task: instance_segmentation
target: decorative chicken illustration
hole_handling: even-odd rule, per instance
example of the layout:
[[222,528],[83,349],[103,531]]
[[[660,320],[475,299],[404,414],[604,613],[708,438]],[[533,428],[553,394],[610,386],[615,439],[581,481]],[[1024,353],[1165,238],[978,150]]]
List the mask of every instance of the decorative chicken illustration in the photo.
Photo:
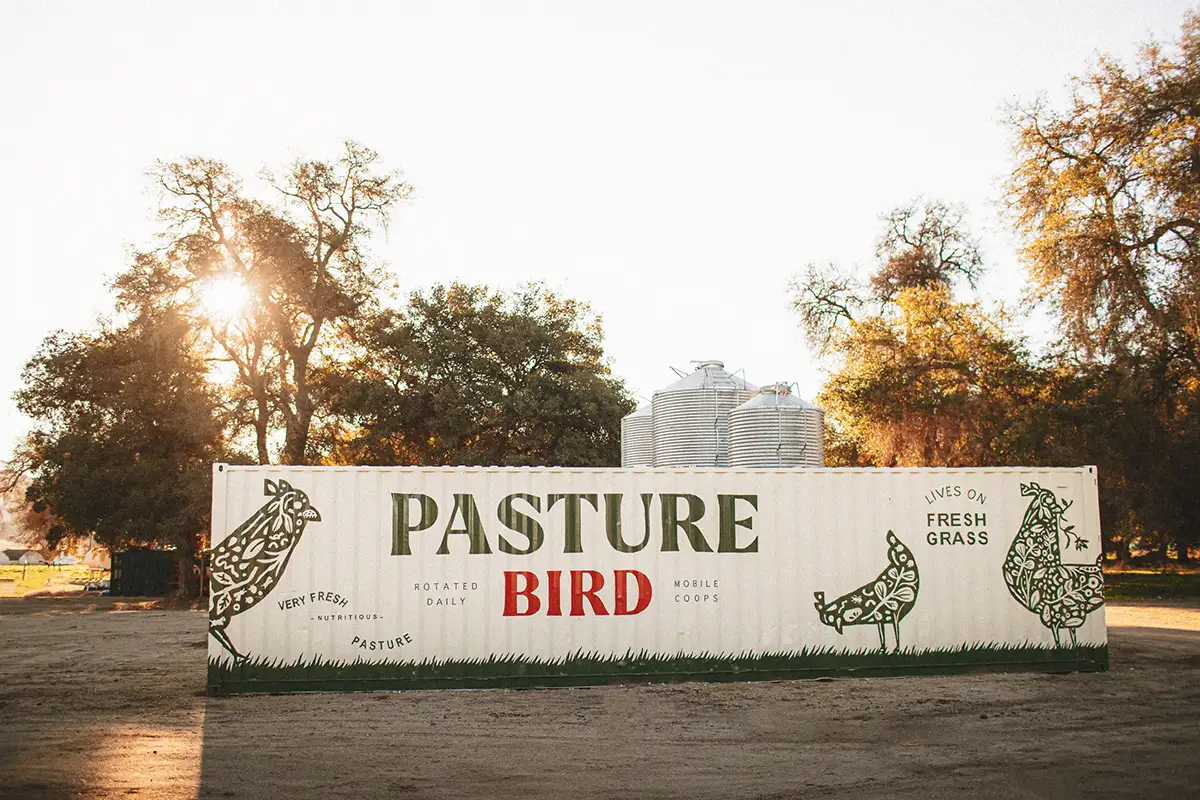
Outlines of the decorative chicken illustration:
[[231,619],[262,601],[278,583],[290,558],[308,523],[322,521],[319,512],[311,506],[307,495],[283,480],[276,482],[267,479],[263,493],[271,499],[211,551],[212,592],[209,631],[234,658],[238,664],[247,658],[235,648],[226,631]]
[[1065,538],[1068,546],[1074,545],[1077,551],[1087,549],[1088,542],[1075,532],[1073,526],[1063,525],[1065,513],[1072,503],[1063,503],[1050,491],[1032,482],[1021,486],[1021,495],[1032,498],[1021,526],[1009,550],[1003,566],[1004,578],[1011,594],[1028,610],[1039,615],[1042,624],[1052,631],[1056,648],[1061,646],[1061,630],[1069,631],[1072,646],[1076,646],[1076,629],[1083,625],[1086,615],[1103,604],[1103,583],[1099,555],[1095,564],[1074,565],[1061,563],[1060,539]]
[[900,647],[899,623],[915,605],[919,587],[919,575],[913,553],[889,530],[887,536],[889,566],[882,571],[876,579],[831,602],[826,603],[824,592],[815,592],[815,606],[823,624],[833,627],[842,635],[844,626],[874,624],[878,626],[881,650],[887,651],[885,624],[890,623],[893,628],[896,652]]

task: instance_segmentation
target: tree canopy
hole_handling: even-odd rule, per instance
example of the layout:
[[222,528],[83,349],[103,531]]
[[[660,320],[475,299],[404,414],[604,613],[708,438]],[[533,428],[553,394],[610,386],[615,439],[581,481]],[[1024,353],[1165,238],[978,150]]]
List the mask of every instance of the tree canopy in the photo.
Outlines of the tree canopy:
[[16,395],[19,408],[35,422],[22,453],[33,473],[25,494],[35,515],[52,511],[54,522],[46,533],[51,547],[64,537],[93,535],[107,547],[153,543],[172,545],[185,559],[200,550],[206,538],[211,502],[211,463],[229,455],[222,446],[223,423],[216,394],[207,381],[208,366],[194,348],[194,336],[186,320],[169,311],[136,319],[126,327],[85,334],[57,333],[49,336],[24,370],[24,386]]
[[1200,425],[1200,14],[1186,17],[1176,48],[1149,43],[1131,66],[1106,57],[1069,83],[1069,100],[1061,109],[1041,100],[1011,107],[1008,122],[1014,136],[1016,163],[1007,185],[1007,199],[1019,234],[1033,299],[1055,310],[1064,336],[1057,356],[1071,374],[1070,403],[1056,400],[1057,415],[1070,421],[1083,409],[1103,421],[1073,439],[1076,457],[1099,462],[1102,494],[1122,501],[1106,518],[1111,536],[1149,538],[1165,550],[1172,543],[1184,559],[1189,545],[1200,543],[1200,511],[1195,502],[1200,453],[1195,442]]
[[939,200],[909,202],[885,214],[876,250],[877,264],[865,278],[846,268],[810,266],[806,275],[793,285],[793,299],[811,345],[837,360],[817,401],[830,413],[830,461],[846,465],[913,466],[957,466],[1001,464],[1009,457],[1006,432],[1013,410],[1023,402],[1034,372],[1024,346],[1009,333],[1007,317],[1001,312],[988,313],[979,302],[955,300],[955,287],[974,288],[985,267],[977,242],[968,229],[963,208]]
[[380,315],[368,329],[361,356],[328,371],[325,386],[331,411],[349,426],[331,452],[342,462],[411,465],[538,465],[611,466],[619,463],[619,419],[632,409],[632,401],[604,362],[600,322],[583,302],[560,297],[536,283],[507,294],[481,286],[453,284],[413,293],[404,311]]
[[1154,43],[1145,47],[1137,64],[1130,66],[1102,57],[1091,71],[1070,80],[1070,101],[1061,109],[1041,100],[1010,108],[1009,125],[1015,136],[1016,165],[1007,187],[1035,299],[1051,303],[1058,311],[1071,346],[1089,358],[1103,359],[1131,353],[1167,355],[1193,377],[1200,371],[1200,83],[1200,15],[1187,17],[1175,54]]
[[978,243],[966,228],[964,207],[942,201],[917,199],[893,209],[883,217],[884,229],[876,242],[876,267],[864,281],[855,271],[833,264],[823,267],[810,263],[803,278],[792,282],[793,306],[798,313],[810,344],[821,354],[835,352],[842,346],[838,338],[855,319],[872,311],[883,313],[893,309],[898,294],[906,289],[951,289],[964,282],[973,290],[985,270]]
[[836,420],[861,457],[881,466],[974,466],[1006,463],[1005,435],[1012,412],[1023,401],[1031,376],[1027,356],[1001,325],[1002,318],[987,315],[977,303],[954,302],[945,286],[903,289],[896,294],[894,310],[853,322],[838,344],[845,364],[831,376],[817,400]]
[[212,354],[230,366],[233,378],[225,391],[235,435],[248,431],[259,463],[273,462],[272,434],[282,431],[280,461],[303,465],[311,456],[309,439],[315,406],[310,383],[312,372],[325,358],[343,346],[346,326],[366,320],[377,307],[387,272],[370,257],[368,242],[373,226],[385,226],[396,205],[412,192],[397,172],[381,171],[379,154],[350,141],[333,161],[297,161],[281,176],[265,175],[278,202],[270,204],[248,196],[239,177],[220,161],[200,158],[157,164],[151,174],[161,191],[164,247],[137,254],[131,267],[114,281],[119,308],[141,313],[147,309],[169,308],[189,318]]
[[1016,159],[1004,191],[1027,271],[1029,306],[1050,311],[1063,335],[1036,358],[1012,332],[1003,312],[987,312],[975,301],[954,299],[975,288],[984,261],[958,207],[937,201],[904,205],[884,216],[874,269],[864,276],[840,266],[810,267],[793,286],[794,304],[811,345],[829,358],[831,375],[818,400],[830,410],[830,455],[846,463],[888,465],[1099,465],[1105,542],[1126,553],[1133,540],[1187,557],[1188,547],[1200,543],[1200,511],[1195,490],[1200,478],[1200,118],[1200,13],[1187,17],[1176,47],[1148,44],[1131,66],[1103,57],[1081,76],[1070,79],[1068,101],[1060,107],[1040,99],[1008,109]]

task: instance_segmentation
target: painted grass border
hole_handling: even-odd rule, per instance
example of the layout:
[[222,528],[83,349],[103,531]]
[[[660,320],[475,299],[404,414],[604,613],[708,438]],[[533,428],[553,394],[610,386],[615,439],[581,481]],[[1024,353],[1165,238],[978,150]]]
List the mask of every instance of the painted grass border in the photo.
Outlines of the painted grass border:
[[910,648],[893,653],[863,649],[850,651],[829,648],[758,654],[657,654],[628,652],[621,656],[577,652],[561,659],[544,659],[513,655],[466,660],[425,659],[419,662],[369,661],[358,659],[353,662],[299,659],[294,662],[257,658],[235,666],[229,658],[209,659],[208,692],[214,695],[262,692],[340,691],[466,688],[533,688],[627,683],[718,682],[1024,671],[1063,672],[1108,670],[1107,645],[1082,645],[1071,649],[1028,643],[1020,644],[984,643],[948,648],[915,650]]

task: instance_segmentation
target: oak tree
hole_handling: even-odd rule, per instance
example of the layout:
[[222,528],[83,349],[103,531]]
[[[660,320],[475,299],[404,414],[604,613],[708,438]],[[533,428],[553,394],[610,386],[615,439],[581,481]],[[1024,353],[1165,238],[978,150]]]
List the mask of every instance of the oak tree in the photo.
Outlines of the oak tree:
[[1103,422],[1084,438],[1100,467],[1103,492],[1124,501],[1105,521],[1108,529],[1149,540],[1163,549],[1173,543],[1185,559],[1188,546],[1200,543],[1200,515],[1194,489],[1200,469],[1196,430],[1200,430],[1200,13],[1187,16],[1175,48],[1149,43],[1131,65],[1103,56],[1087,72],[1070,80],[1068,100],[1060,107],[1041,99],[1010,108],[1009,124],[1014,136],[1016,164],[1007,185],[1007,200],[1022,241],[1022,255],[1030,274],[1032,299],[1051,305],[1060,319],[1063,336],[1060,360],[1077,364],[1074,390],[1081,408],[1100,415]]
[[871,312],[883,313],[892,308],[899,292],[908,289],[954,288],[963,283],[974,289],[985,270],[978,242],[968,231],[963,206],[939,200],[922,200],[918,198],[893,209],[883,216],[884,229],[875,246],[876,265],[865,281],[853,270],[832,263],[824,267],[809,263],[803,277],[792,281],[793,307],[798,313],[810,344],[820,354],[827,355],[837,351],[839,337],[858,316]]
[[393,465],[522,465],[611,466],[619,463],[619,420],[634,407],[621,382],[613,377],[603,355],[601,325],[585,303],[559,296],[536,283],[507,294],[481,286],[451,284],[412,294],[404,310],[380,316],[367,332],[361,357],[332,367],[323,380],[331,415],[348,422],[332,446],[337,461]]
[[207,380],[208,366],[196,348],[196,339],[187,321],[170,311],[139,317],[123,328],[105,327],[95,333],[69,334],[60,332],[49,336],[24,368],[22,388],[16,393],[17,407],[34,421],[21,454],[29,481],[26,496],[34,513],[52,512],[54,523],[46,533],[51,547],[62,537],[94,537],[109,548],[130,545],[163,545],[174,548],[182,562],[188,563],[205,542],[211,505],[211,463],[231,456],[222,446],[223,422],[217,397]]
[[209,356],[227,365],[228,399],[239,427],[249,430],[259,464],[273,461],[273,435],[282,434],[282,462],[303,465],[311,456],[309,438],[315,406],[310,381],[314,369],[337,348],[347,326],[370,315],[388,276],[367,249],[372,231],[387,224],[391,212],[412,191],[397,172],[382,171],[378,154],[349,141],[340,157],[331,161],[297,161],[283,175],[264,174],[274,196],[270,203],[248,194],[240,178],[222,162],[200,158],[157,164],[152,173],[162,195],[163,247],[137,254],[132,266],[115,281],[120,309],[136,312],[169,307],[186,316],[204,334]]
[[894,298],[895,311],[866,317],[852,323],[838,343],[844,364],[830,377],[816,400],[840,427],[840,431],[871,463],[882,466],[980,466],[1005,464],[1009,456],[1006,432],[1033,379],[1026,352],[1003,327],[1003,317],[985,313],[979,304],[954,301],[946,287],[900,289]]
[[1004,429],[1034,371],[1022,344],[1010,334],[1004,313],[987,313],[979,303],[955,300],[954,289],[975,287],[984,269],[978,242],[969,232],[962,207],[941,201],[916,201],[895,208],[883,217],[883,231],[876,244],[876,265],[866,277],[835,265],[822,268],[810,265],[805,276],[793,283],[793,302],[811,345],[835,365],[817,402],[828,411],[829,460],[839,465],[942,466],[1003,463],[1009,456]]

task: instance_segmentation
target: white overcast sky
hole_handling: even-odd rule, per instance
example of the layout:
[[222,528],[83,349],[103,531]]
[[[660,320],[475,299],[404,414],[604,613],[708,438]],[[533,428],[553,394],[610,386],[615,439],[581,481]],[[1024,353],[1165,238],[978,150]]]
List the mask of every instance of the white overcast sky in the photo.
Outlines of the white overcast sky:
[[788,279],[809,262],[868,263],[882,212],[918,194],[966,203],[993,273],[983,288],[990,299],[1013,301],[1022,283],[1013,242],[998,217],[999,182],[1011,163],[1002,105],[1046,92],[1060,98],[1067,77],[1103,52],[1128,59],[1147,38],[1174,39],[1189,3],[1163,0],[1025,2],[544,2],[239,3],[20,3],[6,6],[0,18],[0,286],[0,458],[28,427],[10,402],[24,363],[50,330],[86,328],[111,307],[105,284],[156,230],[145,170],[155,160],[197,154],[223,159],[248,176],[298,157],[333,157],[343,139],[358,138],[403,171],[417,191],[375,249],[406,289],[457,279],[508,288],[534,278],[590,303],[603,317],[613,369],[643,398],[675,378],[667,366],[716,356],[757,383],[797,380],[806,399],[815,394],[823,375],[804,345],[785,292]]

